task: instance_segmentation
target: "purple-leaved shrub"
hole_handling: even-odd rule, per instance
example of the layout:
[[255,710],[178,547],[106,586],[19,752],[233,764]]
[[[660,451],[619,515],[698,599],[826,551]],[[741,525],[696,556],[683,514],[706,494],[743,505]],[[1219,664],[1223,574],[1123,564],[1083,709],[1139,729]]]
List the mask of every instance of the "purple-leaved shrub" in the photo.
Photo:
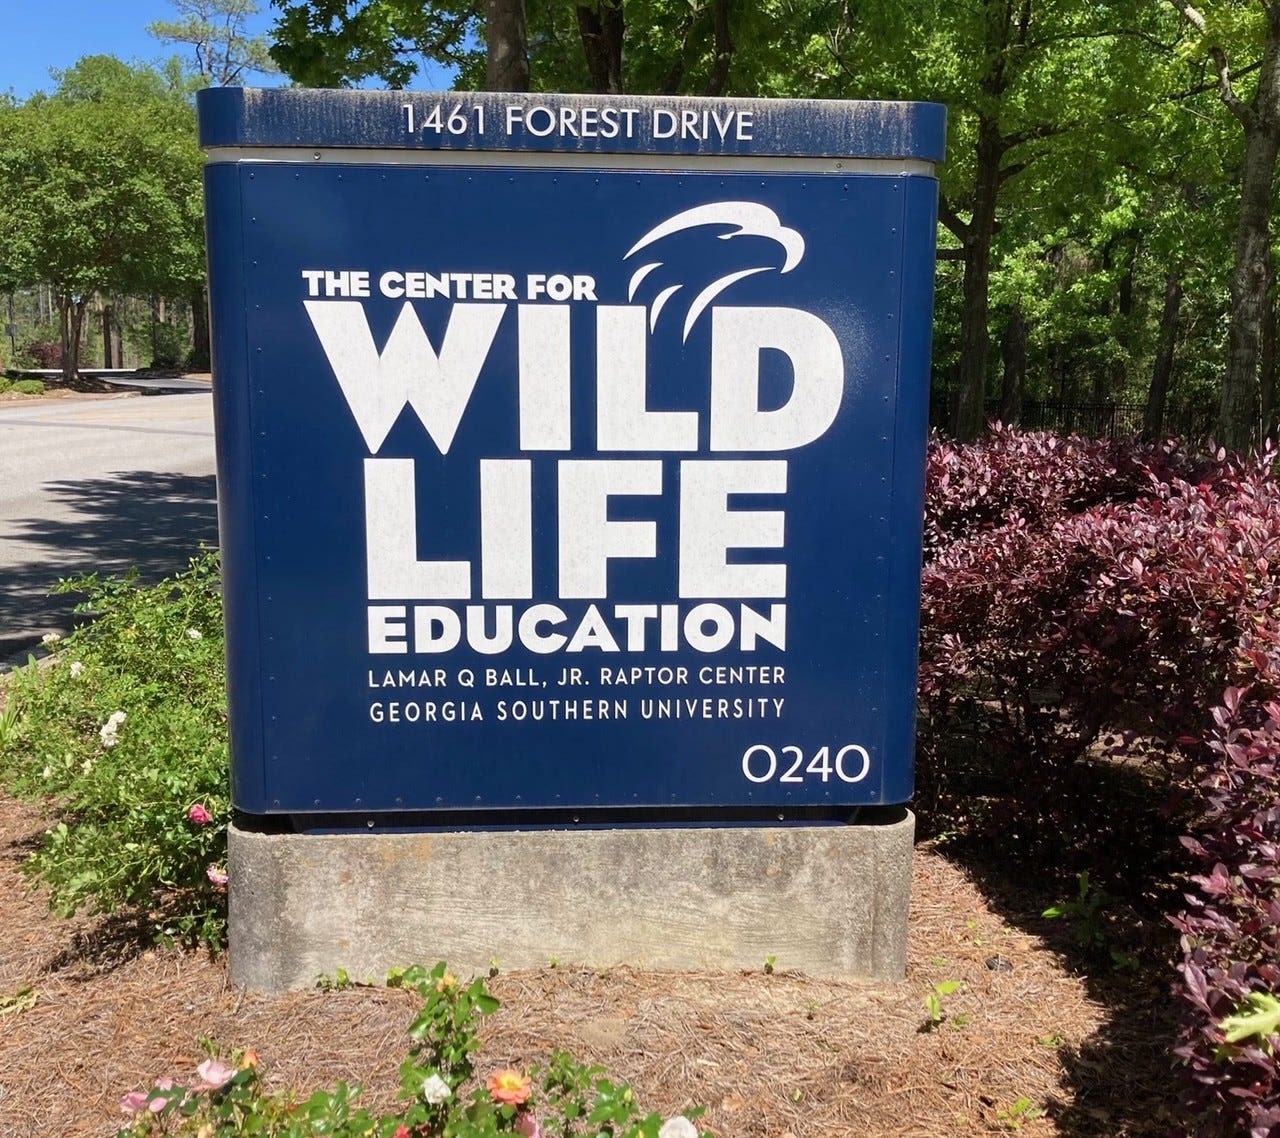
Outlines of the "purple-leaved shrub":
[[[1255,646],[1245,652],[1257,673],[1249,688],[1228,687],[1221,705],[1213,710],[1214,726],[1208,745],[1213,760],[1201,779],[1207,810],[1197,837],[1182,839],[1202,868],[1186,897],[1187,907],[1173,919],[1181,935],[1182,960],[1175,992],[1183,1006],[1183,1021],[1175,1053],[1182,1070],[1189,1114],[1197,1120],[1191,1132],[1203,1138],[1245,1134],[1265,1138],[1280,1135],[1280,1078],[1275,1051],[1280,1041],[1278,1017],[1265,1011],[1280,990],[1280,670],[1280,655],[1273,645],[1265,652]],[[1242,1019],[1233,1033],[1224,1021],[1233,1016]]]
[[1175,989],[1184,1019],[1174,1061],[1182,1074],[1189,1132],[1200,1138],[1280,1135],[1280,1087],[1274,1051],[1280,1039],[1280,571],[1280,492],[1274,452],[1249,461],[1222,454],[1197,462],[1174,447],[1067,439],[1000,428],[985,442],[967,447],[934,440],[929,457],[921,648],[922,783],[946,779],[947,732],[976,708],[982,746],[999,757],[1005,778],[999,792],[1009,831],[1054,830],[1064,846],[1076,838],[1096,856],[1113,829],[1112,850],[1142,857],[1141,841],[1107,818],[1115,803],[1079,793],[1081,769],[1109,756],[1165,786],[1169,816],[1195,834],[1182,842],[1200,866],[1175,921],[1184,955]]

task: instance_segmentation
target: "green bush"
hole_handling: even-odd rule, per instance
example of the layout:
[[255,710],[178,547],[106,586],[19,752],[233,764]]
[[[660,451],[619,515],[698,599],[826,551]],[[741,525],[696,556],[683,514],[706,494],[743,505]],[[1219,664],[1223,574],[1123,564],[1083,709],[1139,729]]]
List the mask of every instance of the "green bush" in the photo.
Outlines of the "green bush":
[[229,811],[227,734],[221,603],[216,553],[193,560],[188,570],[155,586],[139,587],[135,578],[100,580],[95,576],[59,583],[59,591],[88,593],[84,606],[98,617],[58,644],[52,661],[31,662],[10,677],[5,715],[0,722],[0,781],[17,794],[51,801],[59,817],[23,870],[49,889],[51,907],[63,914],[133,909],[146,914],[158,939],[222,943],[225,925],[225,829]]
[[46,389],[44,383],[39,380],[31,379],[25,379],[12,382],[11,389],[21,394],[34,395],[43,395]]

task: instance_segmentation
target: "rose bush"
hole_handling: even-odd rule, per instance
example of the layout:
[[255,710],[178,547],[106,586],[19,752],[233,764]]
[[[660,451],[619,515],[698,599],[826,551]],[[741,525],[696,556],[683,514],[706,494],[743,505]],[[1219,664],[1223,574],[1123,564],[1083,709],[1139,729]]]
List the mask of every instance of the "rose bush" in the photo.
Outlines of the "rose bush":
[[400,1069],[402,1108],[377,1116],[360,1107],[361,1087],[342,1084],[332,1091],[318,1090],[304,1100],[289,1092],[267,1093],[262,1086],[257,1055],[252,1051],[236,1053],[230,1062],[211,1057],[196,1068],[197,1082],[186,1088],[167,1076],[147,1091],[133,1090],[122,1097],[121,1109],[132,1118],[118,1138],[153,1138],[158,1135],[204,1138],[252,1134],[267,1138],[301,1138],[319,1133],[341,1138],[494,1138],[505,1135],[554,1138],[713,1138],[693,1125],[700,1108],[664,1121],[660,1114],[642,1112],[632,1088],[607,1078],[601,1068],[582,1065],[562,1050],[553,1052],[545,1066],[525,1072],[509,1067],[493,1071],[481,1084],[476,1076],[479,1019],[499,1008],[482,977],[460,985],[441,961],[431,971],[417,966],[392,972],[387,984],[415,992],[422,1004],[410,1028],[411,1051]]
[[0,734],[0,781],[10,790],[53,803],[58,819],[24,869],[49,890],[50,903],[60,912],[133,910],[146,915],[159,939],[201,940],[215,947],[222,943],[225,920],[225,827],[229,815],[225,681],[220,584],[216,554],[207,554],[171,580],[144,588],[131,578],[103,581],[93,577],[63,583],[62,590],[88,592],[84,606],[97,617],[69,636],[47,644],[57,655],[16,670],[7,684],[6,730]]

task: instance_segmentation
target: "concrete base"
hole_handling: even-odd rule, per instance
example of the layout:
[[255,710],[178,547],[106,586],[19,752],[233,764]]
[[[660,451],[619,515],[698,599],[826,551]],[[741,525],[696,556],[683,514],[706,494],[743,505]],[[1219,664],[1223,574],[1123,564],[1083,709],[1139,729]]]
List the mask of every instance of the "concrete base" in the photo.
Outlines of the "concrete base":
[[232,828],[229,837],[230,909],[230,976],[232,984],[267,993],[312,986],[318,975],[345,969],[354,979],[383,979],[389,968],[444,959],[462,976],[485,971],[495,956],[504,969],[545,966],[551,959],[600,967],[620,965],[660,969],[760,969],[771,955],[779,967],[827,977],[900,979],[904,974],[914,817],[904,809],[880,824],[323,835],[268,835]]

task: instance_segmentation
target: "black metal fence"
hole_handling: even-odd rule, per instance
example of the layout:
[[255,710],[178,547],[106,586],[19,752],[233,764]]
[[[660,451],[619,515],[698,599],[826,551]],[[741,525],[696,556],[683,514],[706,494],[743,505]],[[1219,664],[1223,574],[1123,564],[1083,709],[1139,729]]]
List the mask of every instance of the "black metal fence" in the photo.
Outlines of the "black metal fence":
[[[1123,402],[1071,402],[1056,400],[1023,400],[1019,416],[1009,418],[1010,423],[1028,431],[1049,431],[1063,435],[1073,434],[1090,438],[1125,438],[1142,434],[1145,410],[1144,404]],[[1213,413],[1207,409],[1190,407],[1171,407],[1166,412],[1159,435],[1164,438],[1176,437],[1188,441],[1204,441],[1212,435]],[[948,428],[952,401],[946,393],[935,393],[930,404],[930,425],[944,431]],[[1001,419],[1001,408],[998,401],[989,401],[986,416],[991,420]]]

